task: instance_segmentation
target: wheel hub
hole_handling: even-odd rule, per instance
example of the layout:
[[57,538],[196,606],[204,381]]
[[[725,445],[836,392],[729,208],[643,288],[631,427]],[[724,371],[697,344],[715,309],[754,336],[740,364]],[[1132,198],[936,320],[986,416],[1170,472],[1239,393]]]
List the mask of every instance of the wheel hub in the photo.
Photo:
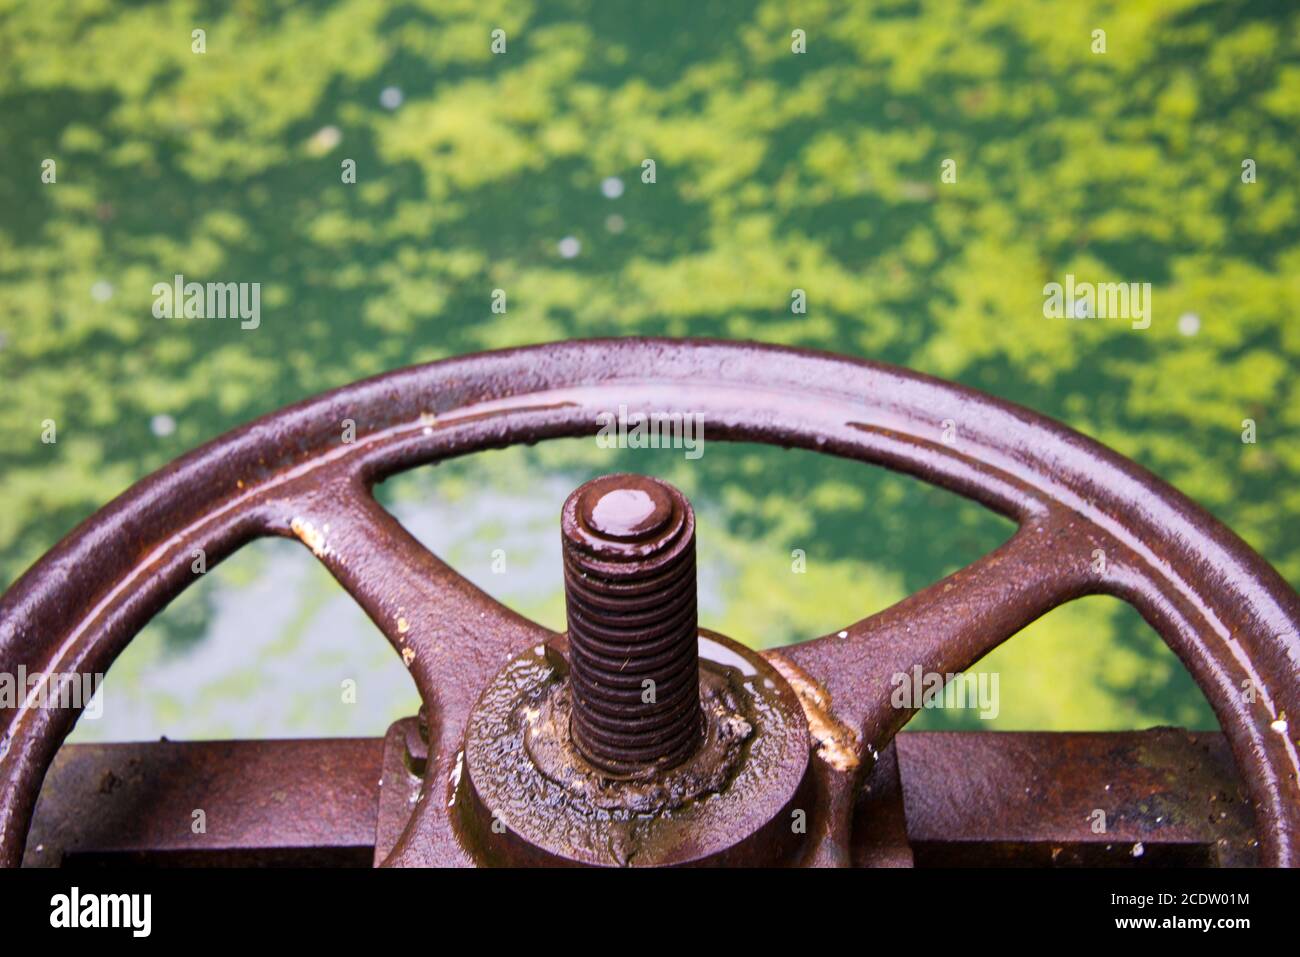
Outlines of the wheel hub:
[[568,727],[573,706],[569,663],[557,649],[543,645],[513,660],[497,675],[470,716],[463,758],[463,773],[454,797],[463,831],[484,863],[520,865],[562,862],[613,866],[717,863],[751,865],[786,862],[798,854],[807,807],[809,740],[804,714],[792,689],[758,654],[719,635],[702,631],[698,640],[704,722],[699,744],[689,759],[669,769],[656,768],[627,775],[613,775],[588,762],[575,745]]
[[457,785],[463,828],[486,861],[515,864],[566,862],[623,866],[713,862],[772,863],[792,856],[803,830],[795,803],[809,768],[809,733],[798,698],[784,678],[756,653],[718,634],[700,631],[696,617],[695,518],[687,498],[666,482],[619,473],[581,485],[566,501],[561,514],[568,633],[555,642],[541,644],[512,660],[489,685],[469,717],[463,760],[465,773]]

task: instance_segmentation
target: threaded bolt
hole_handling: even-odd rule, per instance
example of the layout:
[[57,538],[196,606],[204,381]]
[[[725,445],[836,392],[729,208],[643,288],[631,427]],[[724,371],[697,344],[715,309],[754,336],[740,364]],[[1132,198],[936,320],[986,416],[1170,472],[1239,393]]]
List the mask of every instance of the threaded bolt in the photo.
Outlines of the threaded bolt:
[[564,504],[561,521],[570,652],[571,736],[580,753],[591,763],[614,774],[634,774],[652,767],[669,768],[687,759],[699,745],[702,732],[699,680],[694,513],[683,494],[664,482],[638,475],[618,474],[597,478],[576,489]]

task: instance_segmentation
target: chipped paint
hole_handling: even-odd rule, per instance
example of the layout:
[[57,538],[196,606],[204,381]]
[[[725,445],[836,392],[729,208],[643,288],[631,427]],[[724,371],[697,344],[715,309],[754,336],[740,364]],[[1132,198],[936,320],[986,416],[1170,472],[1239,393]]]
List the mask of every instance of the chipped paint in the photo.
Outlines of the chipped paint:
[[460,783],[463,771],[464,761],[464,750],[457,751],[454,765],[449,776],[450,793],[447,807],[450,808],[454,806],[456,802],[456,796]]
[[397,630],[400,635],[405,635],[409,630],[410,626],[408,620],[404,617],[398,617],[397,622]]
[[401,653],[404,664],[409,667],[417,654],[415,652],[410,646],[402,649]]
[[797,694],[806,716],[810,732],[817,744],[817,754],[835,770],[843,772],[857,767],[860,762],[858,755],[860,745],[859,736],[855,731],[837,720],[832,714],[830,696],[823,686],[791,661],[774,651],[766,651],[762,655],[786,680]]
[[290,523],[290,528],[294,535],[310,548],[317,558],[324,559],[330,555],[331,551],[326,542],[326,534],[328,526],[323,530],[319,530],[309,521],[295,516]]

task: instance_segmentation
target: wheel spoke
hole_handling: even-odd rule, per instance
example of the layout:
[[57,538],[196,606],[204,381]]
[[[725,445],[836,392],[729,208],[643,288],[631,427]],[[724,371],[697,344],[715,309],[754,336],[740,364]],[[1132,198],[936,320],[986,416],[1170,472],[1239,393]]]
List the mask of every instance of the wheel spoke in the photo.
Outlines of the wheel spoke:
[[407,665],[425,702],[440,712],[443,723],[459,724],[489,679],[512,657],[530,646],[557,638],[556,634],[505,607],[427,550],[358,482],[327,486],[286,511],[288,531],[305,543],[386,636]]
[[1027,523],[1005,544],[968,566],[883,611],[835,633],[764,654],[792,684],[802,700],[814,739],[821,806],[821,832],[814,833],[805,863],[822,866],[846,866],[850,856],[853,798],[864,775],[917,708],[895,706],[891,699],[900,674],[909,680],[918,666],[925,675],[959,673],[1047,611],[1090,590],[1095,584],[1087,559],[1093,543],[1090,532],[1050,512]]
[[767,653],[770,660],[785,672],[804,699],[822,755],[833,765],[853,765],[853,758],[878,753],[916,709],[892,706],[891,693],[900,675],[911,676],[918,665],[925,674],[953,674],[963,671],[1002,642],[1051,609],[1092,589],[1096,585],[1088,563],[1092,540],[1088,533],[1049,514],[1022,527],[1007,543],[972,564],[883,611],[830,635]]
[[285,513],[288,531],[305,543],[383,632],[407,666],[429,711],[430,731],[428,766],[420,799],[405,832],[389,859],[391,863],[465,865],[473,862],[455,834],[450,813],[459,750],[471,708],[490,679],[509,659],[527,648],[559,636],[503,606],[430,552],[378,503],[360,481],[354,479],[325,484],[297,499]]

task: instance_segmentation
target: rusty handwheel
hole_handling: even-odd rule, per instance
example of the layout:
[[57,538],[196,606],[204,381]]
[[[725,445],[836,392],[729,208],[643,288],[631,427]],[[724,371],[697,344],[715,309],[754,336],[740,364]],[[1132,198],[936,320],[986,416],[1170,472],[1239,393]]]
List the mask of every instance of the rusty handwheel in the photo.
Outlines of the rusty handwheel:
[[[465,357],[395,372],[322,395],[230,432],[144,480],[86,521],[29,570],[0,600],[0,670],[33,674],[101,673],[145,622],[193,580],[192,555],[203,548],[210,564],[260,535],[294,536],[303,541],[365,609],[406,662],[429,713],[429,756],[421,797],[387,864],[450,865],[510,860],[589,863],[848,863],[854,789],[910,713],[890,706],[890,676],[920,666],[927,672],[959,672],[1046,611],[1083,594],[1109,593],[1133,604],[1187,665],[1218,716],[1254,805],[1263,864],[1300,864],[1300,788],[1296,720],[1300,713],[1300,598],[1240,539],[1170,486],[1096,443],[1050,420],[967,389],[894,367],[803,351],[739,343],[631,339],[573,342]],[[663,484],[615,475],[575,492],[563,517],[570,632],[557,636],[496,603],[419,545],[369,494],[375,481],[418,464],[509,444],[596,433],[599,415],[624,405],[632,412],[703,413],[712,438],[767,442],[887,465],[970,497],[1019,522],[1017,534],[984,558],[885,611],[820,638],[763,655],[697,628],[694,606],[693,516],[684,498]],[[3,712],[0,741],[0,864],[18,865],[42,777],[77,713],[24,705]],[[339,441],[347,419],[356,422],[355,442]],[[960,430],[957,442],[943,440],[946,420]]]

